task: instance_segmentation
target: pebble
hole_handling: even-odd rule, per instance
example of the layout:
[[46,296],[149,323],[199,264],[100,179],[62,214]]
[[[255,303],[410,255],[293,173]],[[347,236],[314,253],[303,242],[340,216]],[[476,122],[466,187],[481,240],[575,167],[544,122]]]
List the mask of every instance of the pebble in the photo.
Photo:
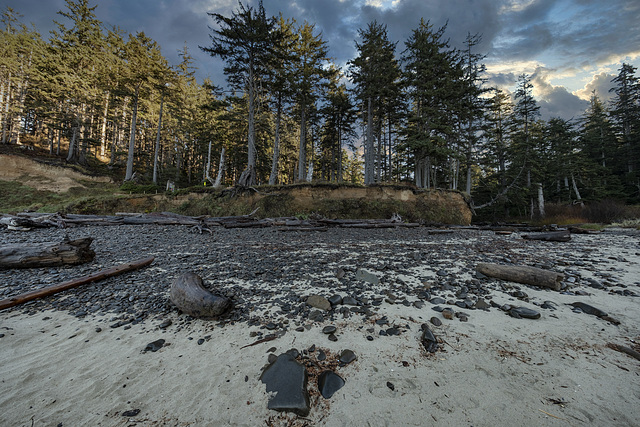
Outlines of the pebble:
[[328,300],[332,306],[338,305],[342,304],[343,300],[342,296],[336,294],[332,296],[328,299]]
[[430,320],[431,323],[435,326],[440,326],[442,325],[442,321],[438,318],[436,317],[432,317]]
[[344,296],[342,300],[342,304],[345,305],[357,306],[358,305],[358,301],[354,298],[350,296]]
[[315,308],[317,308],[321,310],[327,311],[331,310],[331,303],[325,298],[319,295],[312,295],[307,298],[306,303]]
[[335,332],[336,332],[337,328],[335,326],[331,325],[326,325],[322,330],[323,333],[326,334],[331,334]]
[[445,308],[442,310],[442,314],[444,318],[448,320],[452,320],[454,316],[454,310],[450,308]]
[[339,357],[339,362],[346,364],[348,364],[356,360],[356,356],[354,352],[351,350],[346,349],[342,351]]

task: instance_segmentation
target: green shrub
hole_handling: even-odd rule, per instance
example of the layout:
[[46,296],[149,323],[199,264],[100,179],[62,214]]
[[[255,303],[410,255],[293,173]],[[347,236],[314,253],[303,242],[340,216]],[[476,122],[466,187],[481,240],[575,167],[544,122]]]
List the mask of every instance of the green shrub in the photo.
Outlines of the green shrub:
[[144,185],[140,184],[136,184],[135,182],[129,181],[125,181],[119,188],[120,191],[125,192],[132,194],[152,194],[157,192],[162,191],[160,187],[154,184],[148,184]]

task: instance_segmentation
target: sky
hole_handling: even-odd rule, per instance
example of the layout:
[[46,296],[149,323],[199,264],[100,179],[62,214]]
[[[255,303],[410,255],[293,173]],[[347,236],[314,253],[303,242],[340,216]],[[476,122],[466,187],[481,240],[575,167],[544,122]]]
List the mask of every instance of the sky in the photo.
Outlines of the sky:
[[[450,39],[452,47],[460,48],[468,33],[483,36],[477,52],[486,55],[488,84],[513,92],[519,75],[525,73],[531,76],[542,118],[560,117],[566,119],[578,119],[589,105],[588,101],[593,91],[606,102],[610,97],[611,82],[624,61],[640,68],[640,0],[262,0],[267,14],[293,18],[299,23],[307,21],[315,26],[329,46],[329,54],[337,65],[343,67],[358,54],[354,45],[358,38],[358,31],[374,20],[387,26],[389,39],[397,43],[398,56],[405,49],[404,43],[423,17],[437,28],[447,24],[445,37]],[[194,57],[199,81],[209,76],[216,85],[224,85],[223,63],[200,50],[199,46],[209,46],[211,29],[216,23],[207,13],[218,13],[229,16],[238,6],[238,0],[90,0],[90,5],[98,5],[95,14],[109,29],[116,25],[128,33],[143,32],[161,45],[163,55],[174,65],[180,62],[178,52],[186,45],[190,54]],[[22,15],[21,21],[36,28],[47,40],[56,20],[68,25],[68,20],[55,12],[66,9],[65,0],[0,0],[1,11],[9,6]],[[259,0],[243,0],[244,5],[256,6]]]

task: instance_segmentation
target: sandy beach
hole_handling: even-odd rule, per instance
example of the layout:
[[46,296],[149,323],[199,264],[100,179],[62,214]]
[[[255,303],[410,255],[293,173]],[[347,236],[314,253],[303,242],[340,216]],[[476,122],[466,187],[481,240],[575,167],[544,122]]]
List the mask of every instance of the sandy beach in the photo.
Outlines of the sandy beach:
[[[152,289],[167,300],[170,282],[182,270],[193,269],[212,285],[235,290],[234,310],[245,307],[244,319],[195,320],[170,307],[157,313],[146,306],[144,319],[113,327],[123,314],[103,308],[84,313],[64,308],[64,301],[78,289],[0,312],[0,426],[257,426],[261,425],[324,426],[566,426],[640,426],[640,361],[606,346],[609,342],[638,350],[640,337],[640,275],[640,236],[634,232],[605,232],[598,235],[573,235],[571,242],[524,242],[518,234],[499,236],[490,231],[461,230],[449,235],[431,236],[425,231],[362,231],[344,236],[339,229],[320,234],[309,233],[251,234],[247,231],[215,232],[213,236],[192,234],[182,227],[130,228],[121,239],[108,244],[111,227],[88,227],[69,230],[71,236],[92,235],[96,240],[96,260],[81,271],[93,271],[131,256],[118,247],[134,240],[136,230],[158,235],[166,231],[166,241],[135,243],[151,249],[134,251],[142,256],[154,252],[157,257],[152,267],[88,286],[93,299],[118,282],[129,283],[142,275],[145,282],[164,273]],[[309,369],[310,414],[305,417],[267,409],[269,395],[260,377],[271,353],[277,355],[296,348],[303,362],[312,362],[317,369]],[[480,261],[505,262],[505,258],[518,264],[539,265],[568,275],[563,292],[489,279],[475,280],[474,265]],[[386,296],[379,305],[369,307],[372,315],[343,315],[336,306],[319,322],[304,314],[279,309],[284,303],[269,303],[295,293],[298,302],[310,295],[356,294],[358,298]],[[231,275],[236,261],[243,260],[243,249],[265,241],[267,246],[283,239],[292,245],[274,268],[282,271],[271,294],[261,296],[256,292],[239,297],[238,290],[270,286],[262,276]],[[31,280],[43,286],[51,269],[0,272],[0,285],[6,299]],[[346,382],[329,400],[318,395],[316,377],[319,370],[332,369]],[[460,287],[476,284],[476,296],[495,303],[488,309],[460,308],[452,304]],[[430,289],[430,299],[438,295],[448,301],[440,305],[468,315],[468,320],[445,319],[430,301],[418,305],[417,289]],[[61,230],[36,230],[26,233],[2,231],[2,242],[56,240]],[[506,304],[527,307],[540,311],[540,319],[516,319],[497,307]],[[607,312],[619,325],[592,315],[575,312],[570,304],[579,300]],[[420,341],[422,324],[428,324],[439,342],[438,352],[428,353]],[[350,287],[359,268],[366,268],[381,281]],[[347,348],[358,358],[345,366],[337,366],[336,356]],[[216,263],[203,256],[216,248],[227,255]],[[162,338],[166,341],[158,351],[144,351],[148,344]],[[321,329],[335,325],[337,341],[330,341]],[[281,256],[277,251],[262,248],[263,259]],[[277,338],[251,345],[273,331]],[[601,289],[588,286],[590,278],[604,283]],[[64,274],[79,275],[79,267],[67,267]],[[283,271],[289,256],[296,272]],[[314,267],[306,271],[297,251]],[[514,289],[526,293],[526,299],[514,297]],[[338,281],[335,269],[342,269],[346,276]],[[397,334],[379,334],[392,326]],[[439,327],[430,321],[434,316],[443,323]],[[319,349],[328,357],[318,361]],[[552,309],[540,307],[548,301]]]

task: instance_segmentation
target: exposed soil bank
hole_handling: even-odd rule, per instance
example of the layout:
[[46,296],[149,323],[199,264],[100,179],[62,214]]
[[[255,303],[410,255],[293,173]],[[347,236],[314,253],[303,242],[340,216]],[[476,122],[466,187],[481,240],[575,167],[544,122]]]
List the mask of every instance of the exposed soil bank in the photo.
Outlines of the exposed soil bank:
[[326,185],[299,185],[293,186],[260,188],[256,191],[250,190],[235,195],[209,194],[203,196],[189,195],[179,208],[184,212],[193,215],[238,215],[247,214],[255,210],[258,217],[274,217],[317,214],[329,218],[390,218],[394,213],[398,214],[405,220],[419,222],[467,225],[471,223],[471,210],[463,194],[457,191],[437,190],[420,190],[409,187],[395,186],[364,186]]

